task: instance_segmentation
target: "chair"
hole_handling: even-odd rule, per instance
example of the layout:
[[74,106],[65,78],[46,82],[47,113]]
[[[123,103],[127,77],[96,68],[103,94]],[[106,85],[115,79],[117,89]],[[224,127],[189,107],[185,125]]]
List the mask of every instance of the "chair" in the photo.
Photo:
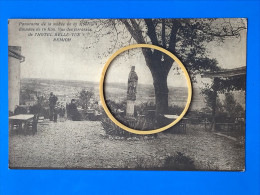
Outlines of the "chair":
[[27,124],[26,131],[30,129],[32,130],[30,131],[34,134],[33,135],[37,132],[37,126],[39,118],[39,115],[37,114],[35,114],[32,121],[31,121]]

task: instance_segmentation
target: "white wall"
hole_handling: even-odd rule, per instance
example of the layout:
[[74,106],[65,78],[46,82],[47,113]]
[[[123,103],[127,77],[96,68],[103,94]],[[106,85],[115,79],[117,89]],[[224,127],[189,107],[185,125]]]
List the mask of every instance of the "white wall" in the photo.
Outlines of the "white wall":
[[16,105],[19,105],[20,89],[20,60],[15,58],[11,56],[9,56],[8,59],[8,70],[9,74],[8,85],[9,106],[9,110],[12,111],[14,111]]

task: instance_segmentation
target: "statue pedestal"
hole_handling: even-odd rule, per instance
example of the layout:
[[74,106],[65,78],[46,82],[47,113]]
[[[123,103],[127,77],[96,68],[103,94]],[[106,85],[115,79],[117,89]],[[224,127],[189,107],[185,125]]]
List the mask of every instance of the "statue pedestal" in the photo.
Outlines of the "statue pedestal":
[[134,116],[134,112],[135,102],[134,100],[127,100],[126,115],[126,116],[130,117],[128,116]]

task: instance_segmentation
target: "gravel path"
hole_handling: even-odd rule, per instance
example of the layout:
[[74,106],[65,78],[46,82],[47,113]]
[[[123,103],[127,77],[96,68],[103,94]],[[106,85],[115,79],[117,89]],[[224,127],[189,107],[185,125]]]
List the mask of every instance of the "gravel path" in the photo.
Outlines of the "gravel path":
[[136,168],[140,167],[145,168],[162,166],[166,157],[176,155],[177,152],[181,152],[194,160],[195,164],[198,169],[209,170],[244,170],[244,150],[235,141],[203,131],[193,131],[190,127],[186,134],[159,134],[158,139],[152,139],[146,136],[141,139],[132,138],[131,140],[117,139],[105,137],[100,122],[86,121],[65,121],[65,122],[38,124],[38,132],[34,135],[27,135],[10,133],[9,144],[9,168],[78,168],[87,169],[92,168],[96,169],[107,168],[114,168],[118,169],[123,168]]

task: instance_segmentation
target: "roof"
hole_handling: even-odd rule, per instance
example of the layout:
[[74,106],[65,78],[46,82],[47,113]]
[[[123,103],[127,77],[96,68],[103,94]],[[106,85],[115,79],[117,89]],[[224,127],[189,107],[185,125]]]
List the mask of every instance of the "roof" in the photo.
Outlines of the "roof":
[[8,46],[8,56],[14,57],[15,58],[19,60],[21,61],[19,62],[21,62],[25,61],[25,57],[21,55],[21,47],[19,46]]
[[241,67],[232,69],[223,69],[219,71],[213,72],[204,72],[201,77],[204,78],[214,78],[227,77],[242,76],[246,74],[246,66]]

